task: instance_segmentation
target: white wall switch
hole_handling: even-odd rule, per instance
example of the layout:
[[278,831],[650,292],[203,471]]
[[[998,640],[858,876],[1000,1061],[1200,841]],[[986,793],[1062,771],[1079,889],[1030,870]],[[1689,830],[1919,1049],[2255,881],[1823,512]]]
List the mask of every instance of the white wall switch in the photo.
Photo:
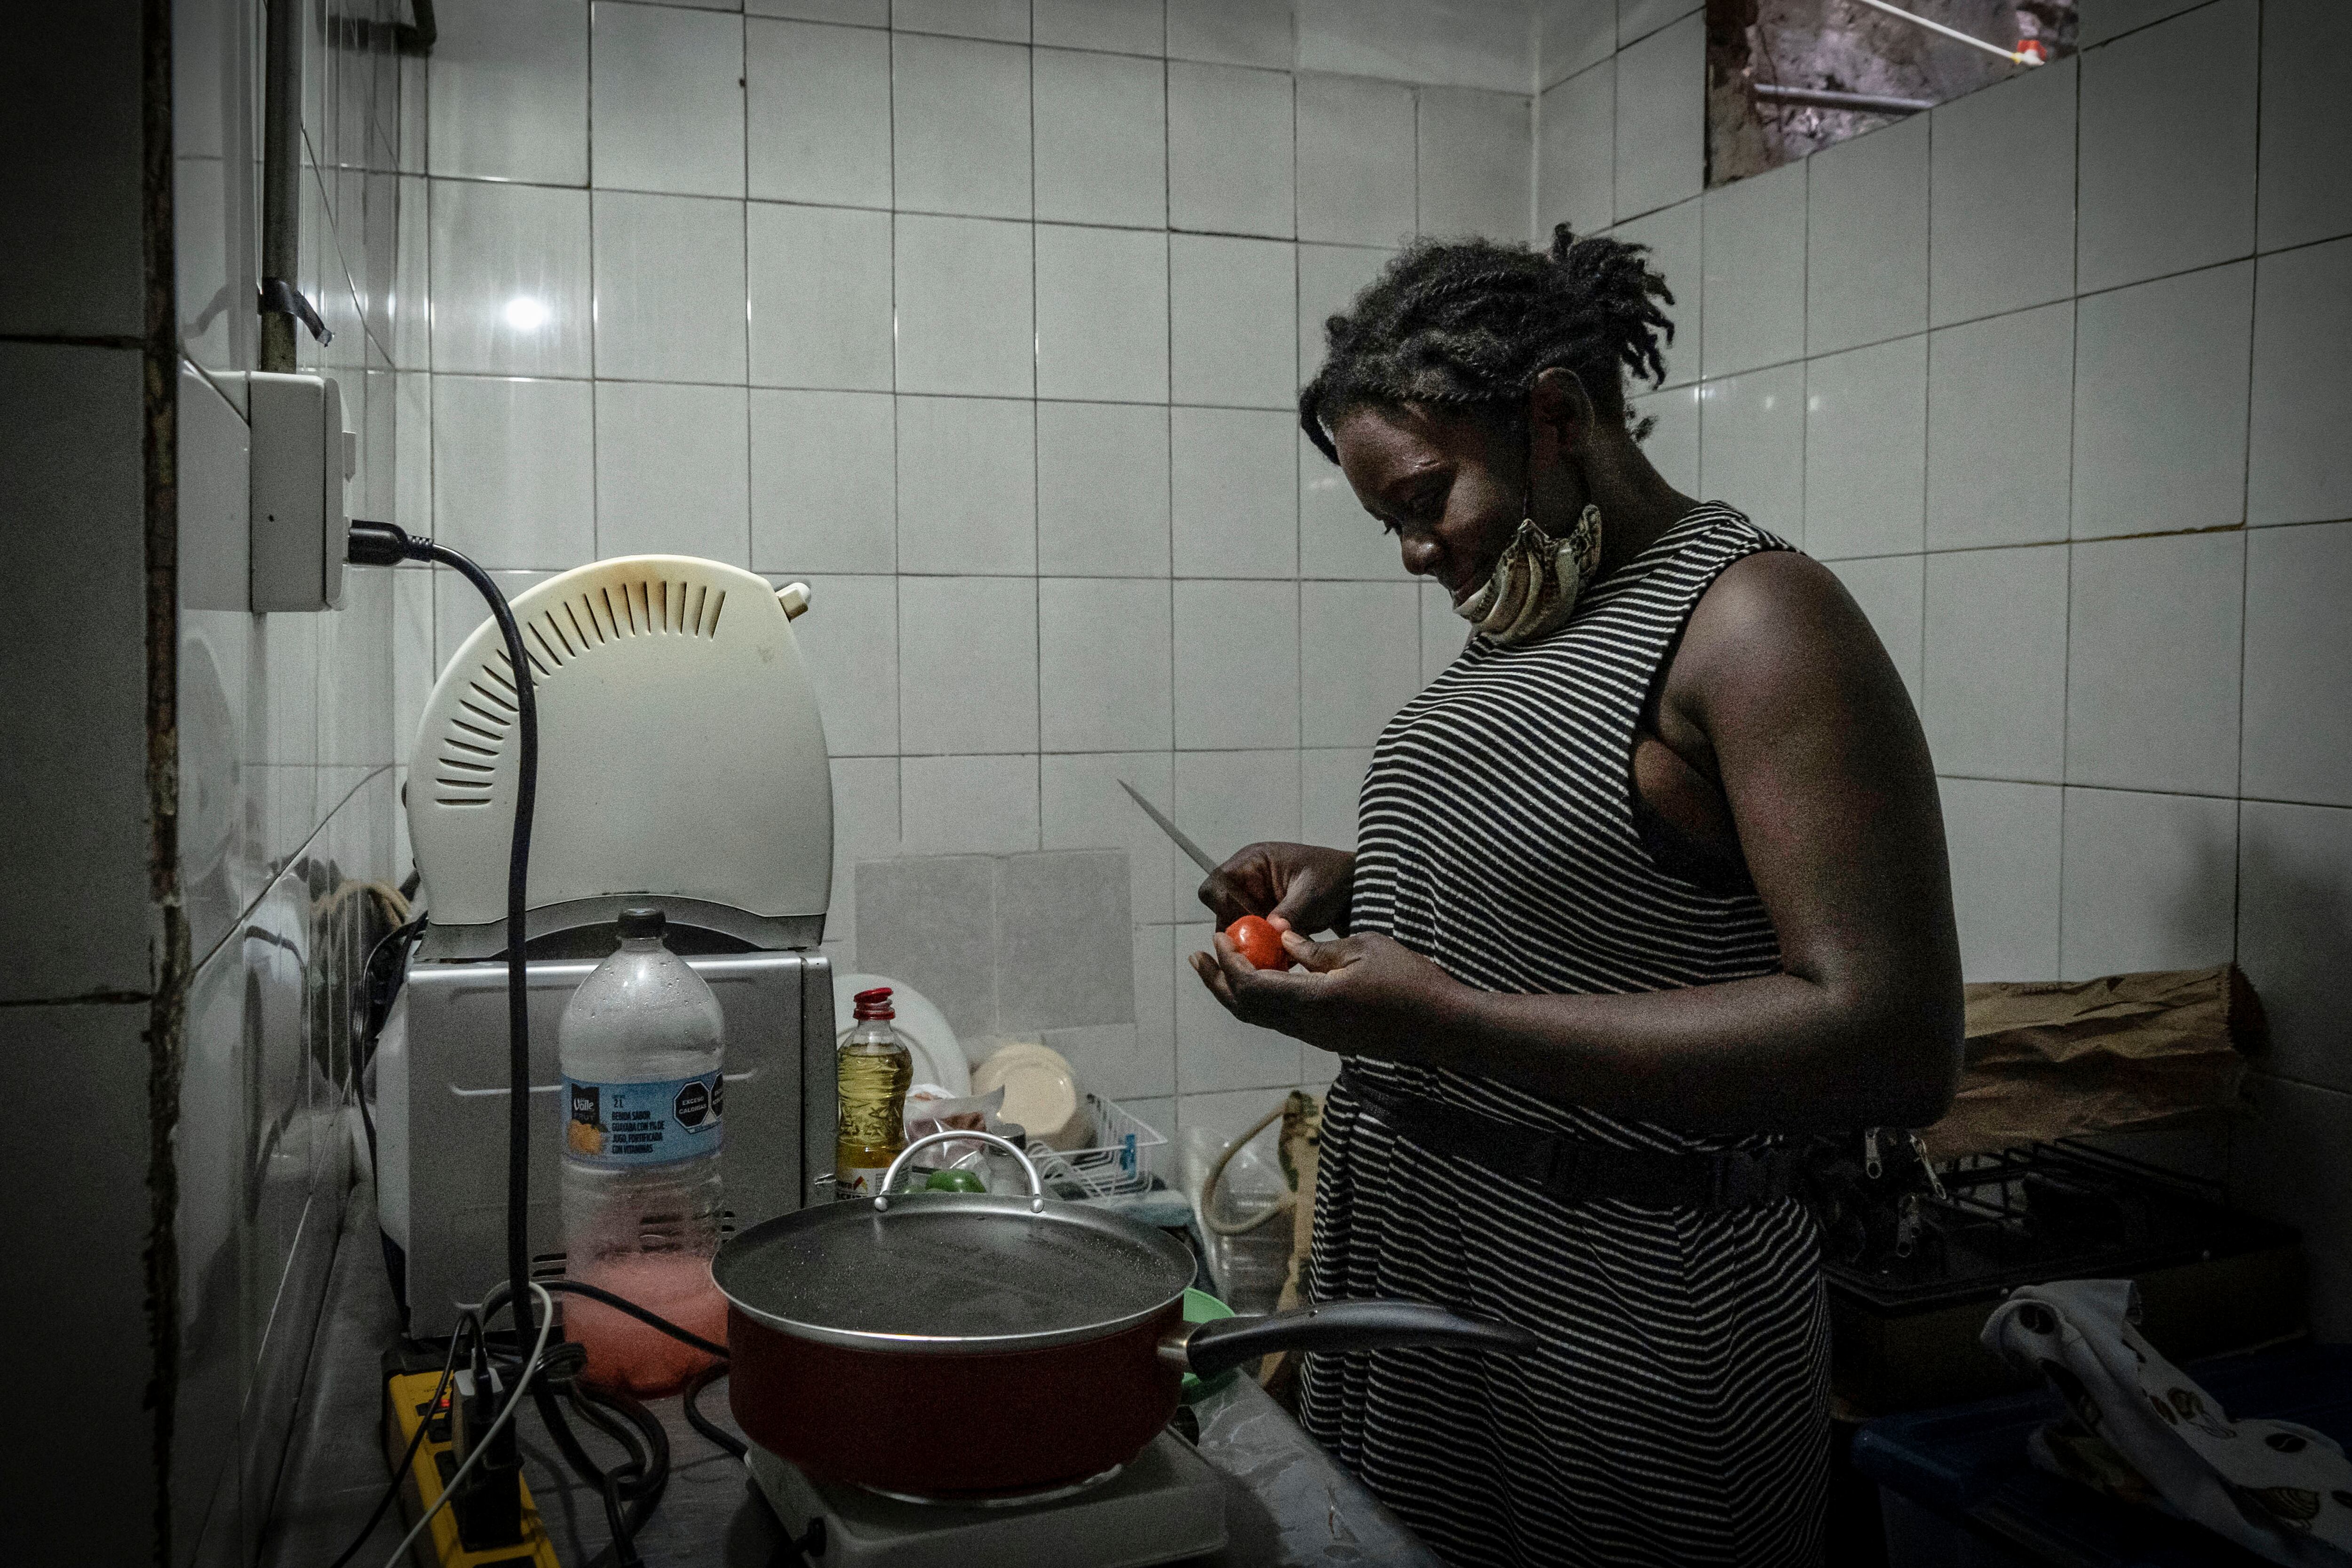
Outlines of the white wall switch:
[[344,427],[340,385],[328,376],[255,372],[248,375],[251,609],[261,611],[306,611],[341,607],[348,526],[343,489],[356,467],[356,440]]

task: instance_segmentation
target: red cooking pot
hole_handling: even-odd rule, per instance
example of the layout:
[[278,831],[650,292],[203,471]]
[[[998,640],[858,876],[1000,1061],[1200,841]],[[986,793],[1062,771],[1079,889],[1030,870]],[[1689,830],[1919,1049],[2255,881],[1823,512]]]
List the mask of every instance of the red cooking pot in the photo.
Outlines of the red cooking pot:
[[[1035,1167],[1005,1140],[960,1130],[913,1142],[884,1177],[882,1197],[815,1205],[753,1226],[722,1246],[712,1271],[730,1305],[730,1407],[747,1436],[815,1478],[922,1500],[950,1500],[1051,1493],[1097,1479],[1134,1458],[1175,1413],[1184,1372],[1208,1376],[1278,1349],[1334,1351],[1439,1342],[1498,1352],[1525,1352],[1537,1343],[1527,1331],[1401,1300],[1335,1302],[1268,1316],[1186,1325],[1181,1295],[1195,1273],[1191,1251],[1163,1233],[1090,1205],[1045,1199]],[[951,1138],[995,1142],[1018,1156],[1031,1184],[1030,1195],[887,1192],[916,1150]]]

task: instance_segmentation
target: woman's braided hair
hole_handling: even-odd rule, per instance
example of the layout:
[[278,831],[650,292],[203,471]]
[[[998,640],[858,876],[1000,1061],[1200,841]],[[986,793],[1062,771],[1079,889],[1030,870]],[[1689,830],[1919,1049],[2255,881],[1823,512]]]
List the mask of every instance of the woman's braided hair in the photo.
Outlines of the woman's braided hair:
[[1327,362],[1299,395],[1300,426],[1327,458],[1338,459],[1329,426],[1353,408],[1370,405],[1487,407],[1512,414],[1541,372],[1559,365],[1575,374],[1601,412],[1623,415],[1622,372],[1662,381],[1661,338],[1671,342],[1675,326],[1660,307],[1675,303],[1664,279],[1643,259],[1648,247],[1608,237],[1577,238],[1565,223],[1556,226],[1549,252],[1483,239],[1417,242],[1393,258],[1345,311],[1326,321]]

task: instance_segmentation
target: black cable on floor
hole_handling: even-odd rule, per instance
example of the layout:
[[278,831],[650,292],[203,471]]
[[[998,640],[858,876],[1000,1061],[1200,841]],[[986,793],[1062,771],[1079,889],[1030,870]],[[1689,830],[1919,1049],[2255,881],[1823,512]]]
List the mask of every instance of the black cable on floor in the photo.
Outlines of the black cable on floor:
[[696,1431],[739,1459],[745,1458],[749,1450],[746,1443],[704,1415],[698,1407],[698,1397],[713,1383],[729,1375],[730,1364],[723,1363],[703,1370],[688,1381],[681,1395],[682,1409],[686,1419]]

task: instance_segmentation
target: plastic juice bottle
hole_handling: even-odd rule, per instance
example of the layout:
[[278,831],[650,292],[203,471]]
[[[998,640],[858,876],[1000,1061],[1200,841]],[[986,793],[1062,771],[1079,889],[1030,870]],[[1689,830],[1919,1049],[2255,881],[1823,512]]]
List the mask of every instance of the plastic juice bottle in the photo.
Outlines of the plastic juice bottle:
[[911,1055],[895,1033],[889,987],[880,987],[856,994],[853,1030],[837,1050],[838,1109],[836,1144],[835,1196],[841,1198],[871,1197],[877,1192],[887,1167],[906,1147],[905,1101],[912,1079]]
[[[566,1110],[562,1191],[569,1279],[613,1292],[713,1342],[726,1340],[726,1310],[709,1267],[721,1237],[723,1105],[723,1015],[707,983],[665,944],[663,911],[640,906],[621,911],[618,948],[577,987],[561,1016],[559,1040]],[[590,1381],[645,1395],[670,1393],[711,1362],[704,1353],[589,1297],[564,1297],[565,1334],[586,1348]]]

